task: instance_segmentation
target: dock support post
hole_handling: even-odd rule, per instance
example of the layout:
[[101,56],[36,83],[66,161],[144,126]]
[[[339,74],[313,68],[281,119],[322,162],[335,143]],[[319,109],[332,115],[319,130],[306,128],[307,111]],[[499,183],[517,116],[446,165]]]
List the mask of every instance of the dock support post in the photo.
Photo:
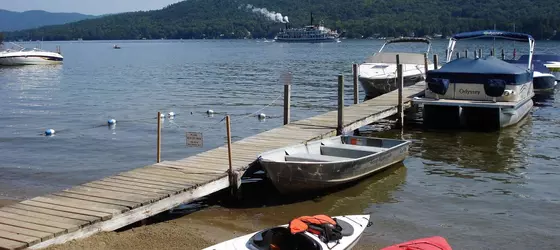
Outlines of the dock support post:
[[424,62],[425,76],[426,78],[428,71],[428,53],[424,53]]
[[435,54],[433,56],[434,70],[437,70],[438,68],[438,56],[439,55]]
[[359,72],[358,71],[358,66],[357,64],[353,64],[353,88],[354,100],[354,104],[358,104],[359,102],[359,98],[358,79]]
[[464,51],[465,55],[465,58],[468,58],[468,49],[465,49],[465,53]]
[[505,60],[505,54],[504,49],[501,49],[501,56],[502,60]]
[[344,100],[344,78],[342,74],[341,73],[338,77],[338,114],[337,131],[337,135],[341,135],[343,131],[344,120],[343,120]]
[[403,71],[402,64],[398,64],[397,67],[397,77],[398,97],[398,103],[397,108],[398,114],[397,127],[399,128],[403,128],[404,126],[404,119],[403,90]]
[[233,171],[232,163],[231,136],[231,131],[230,116],[226,114],[226,131],[227,135],[228,155],[228,162],[229,166],[228,170],[228,174],[232,197],[236,197],[238,188],[237,178],[237,174]]
[[473,51],[473,55],[474,57],[473,58],[475,59],[479,57],[477,57],[477,53],[476,49],[474,50]]
[[290,105],[291,93],[291,85],[287,84],[285,85],[284,86],[284,125],[286,125],[290,123],[290,109],[291,103]]
[[460,57],[460,53],[458,51],[456,54],[456,58],[459,59]]
[[161,113],[162,112],[158,111],[157,116],[157,148],[156,163],[160,163],[161,157]]
[[495,56],[495,48],[492,48],[490,51],[490,55],[493,56]]
[[483,54],[482,56],[482,50],[483,49],[479,48],[478,53],[478,58],[482,58]]

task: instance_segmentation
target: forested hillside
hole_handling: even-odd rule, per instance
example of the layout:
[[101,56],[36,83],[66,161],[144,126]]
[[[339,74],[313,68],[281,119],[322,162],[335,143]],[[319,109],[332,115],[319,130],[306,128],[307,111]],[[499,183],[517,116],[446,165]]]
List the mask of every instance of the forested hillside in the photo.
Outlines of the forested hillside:
[[[414,34],[418,36],[437,34],[448,35],[459,32],[493,28],[494,24],[498,29],[512,30],[515,23],[516,30],[530,33],[538,39],[556,39],[556,30],[560,25],[560,1],[550,0],[429,0],[319,0],[315,1],[283,0],[270,1],[260,0],[188,0],[154,11],[125,13],[63,25],[52,26],[6,34],[6,39],[29,39],[64,40],[81,38],[85,40],[104,39],[166,39],[215,38],[272,38],[279,30],[285,26],[284,19],[267,18],[257,7],[281,13],[276,15],[289,16],[290,26],[301,26],[309,23],[309,13],[313,12],[316,22],[323,20],[327,27],[345,32],[345,36],[352,38],[379,36],[387,37]],[[249,9],[248,4],[254,6]]]
[[94,18],[96,16],[87,15],[76,13],[54,13],[43,11],[33,10],[35,11],[16,12],[4,10],[0,9],[0,31],[11,31],[27,29],[36,28],[43,26],[51,25],[62,24],[73,22],[90,18]]

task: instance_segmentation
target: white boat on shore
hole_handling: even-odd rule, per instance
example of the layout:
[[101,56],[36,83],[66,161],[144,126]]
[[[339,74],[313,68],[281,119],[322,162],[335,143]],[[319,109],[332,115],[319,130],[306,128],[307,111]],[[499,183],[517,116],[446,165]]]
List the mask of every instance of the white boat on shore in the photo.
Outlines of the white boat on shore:
[[47,51],[36,48],[28,49],[19,45],[11,43],[19,49],[8,49],[0,52],[0,66],[8,66],[31,65],[59,64],[63,62],[63,57],[60,53]]
[[[404,86],[409,86],[424,80],[425,72],[424,53],[397,52],[385,52],[384,50],[388,45],[405,43],[408,44],[417,43],[427,44],[427,49],[425,53],[429,53],[431,48],[431,44],[430,40],[426,38],[403,37],[386,41],[377,53],[366,59],[365,62],[359,65],[359,80],[366,94],[366,98],[373,98],[397,89],[396,80],[397,63],[395,55],[399,55],[399,63],[403,65],[403,70]],[[428,58],[428,71],[435,67]]]
[[376,138],[344,135],[305,143],[269,151],[261,154],[259,161],[267,176],[278,191],[285,194],[297,192],[317,191],[356,181],[360,179],[404,160],[408,154],[409,141],[380,138]]
[[[414,103],[423,105],[423,122],[429,126],[442,126],[493,129],[497,129],[515,124],[528,114],[533,106],[533,79],[532,58],[535,41],[531,35],[519,33],[490,30],[486,31],[467,32],[454,35],[450,40],[448,48],[447,63],[437,70],[432,70],[427,73],[425,98],[415,98]],[[528,42],[529,46],[529,56],[524,67],[510,63],[492,56],[480,58],[459,58],[451,61],[456,41],[481,38],[497,38]]]
[[323,232],[330,230],[322,230],[325,226],[330,228],[332,224],[327,223],[322,224],[310,224],[307,229],[300,228],[295,225],[294,221],[300,218],[293,220],[288,224],[277,226],[235,238],[203,249],[204,250],[229,250],[233,249],[240,250],[281,250],[285,249],[294,250],[349,250],[356,245],[366,227],[372,226],[369,221],[370,215],[346,215],[342,216],[335,216],[331,218],[334,219],[337,226],[333,227],[339,229],[340,236],[335,239],[329,239],[329,234],[325,235]]

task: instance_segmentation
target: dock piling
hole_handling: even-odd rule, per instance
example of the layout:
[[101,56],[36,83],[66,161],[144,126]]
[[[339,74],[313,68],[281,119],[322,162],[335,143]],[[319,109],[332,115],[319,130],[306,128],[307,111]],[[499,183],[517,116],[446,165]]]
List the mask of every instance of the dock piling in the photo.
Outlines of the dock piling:
[[501,49],[501,56],[502,60],[505,60],[505,54],[504,49]]
[[483,49],[479,48],[478,53],[478,58],[482,58],[483,54],[482,56],[482,50]]
[[158,111],[157,116],[157,148],[156,163],[160,163],[161,157],[161,113],[162,112]]
[[439,55],[435,54],[433,56],[434,70],[437,70],[438,68],[438,56]]
[[231,131],[230,116],[226,114],[226,128],[227,140],[228,158],[228,162],[229,166],[228,171],[229,183],[232,197],[236,197],[238,188],[237,174],[233,171],[232,158],[232,153],[231,144],[232,146],[231,137]]
[[286,125],[290,123],[290,109],[291,103],[290,105],[291,99],[291,85],[287,84],[285,85],[284,86],[284,125]]
[[460,53],[458,51],[456,54],[456,58],[459,59],[460,57]]
[[465,53],[464,51],[465,55],[465,58],[468,58],[468,49],[465,49]]
[[359,102],[359,98],[358,79],[359,72],[358,71],[358,66],[357,64],[353,64],[353,88],[354,100],[354,104],[358,104]]
[[473,58],[475,59],[479,57],[477,57],[477,53],[476,49],[474,50],[473,51],[473,55],[474,57]]
[[425,76],[427,76],[428,70],[429,66],[428,68],[428,54],[426,53],[424,53],[424,64],[425,72]]
[[397,126],[399,128],[403,128],[404,126],[404,114],[403,93],[403,71],[402,64],[398,64],[397,67],[397,78],[398,96],[397,113],[398,117]]
[[342,74],[341,73],[338,77],[338,110],[337,131],[337,135],[341,135],[343,131],[344,125],[343,115],[344,107],[344,78]]

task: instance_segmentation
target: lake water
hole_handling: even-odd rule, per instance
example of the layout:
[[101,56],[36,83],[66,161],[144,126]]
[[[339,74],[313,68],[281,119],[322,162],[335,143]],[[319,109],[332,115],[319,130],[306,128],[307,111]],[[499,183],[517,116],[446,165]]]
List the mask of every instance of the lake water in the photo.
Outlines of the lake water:
[[[0,198],[23,199],[46,194],[156,162],[156,111],[177,113],[176,119],[163,121],[162,160],[176,160],[223,145],[225,140],[225,125],[221,121],[226,113],[232,115],[232,134],[236,140],[282,125],[282,86],[278,79],[283,71],[293,72],[292,105],[292,120],[299,120],[336,108],[337,74],[345,74],[347,81],[347,103],[351,103],[351,63],[362,61],[381,46],[381,41],[365,40],[326,44],[285,44],[251,40],[219,41],[119,41],[120,50],[112,49],[114,42],[43,42],[42,48],[52,50],[59,44],[65,57],[63,65],[14,67],[0,68],[0,150],[2,157],[0,164]],[[274,215],[275,219],[262,224],[284,223],[302,213],[327,213],[334,214],[371,213],[374,225],[366,231],[360,244],[365,250],[369,244],[390,244],[415,238],[436,235],[445,236],[455,249],[558,249],[560,242],[560,169],[560,112],[559,93],[539,100],[531,114],[518,125],[498,132],[427,131],[417,126],[406,127],[402,136],[412,141],[410,156],[400,165],[348,188],[312,201],[294,202],[280,206],[238,209],[238,213],[246,213],[249,220],[262,221],[262,215]],[[184,131],[204,132],[204,148],[186,148]],[[560,53],[560,43],[537,41],[537,52]],[[434,43],[433,48],[442,61],[447,42],[442,40]],[[464,45],[460,50],[491,46],[492,41]],[[387,131],[374,136],[400,138],[401,131]],[[505,47],[509,57],[513,44],[496,42],[497,51]],[[524,44],[518,42],[515,47],[519,56],[526,49]],[[50,138],[42,135],[50,127],[58,132]],[[118,121],[115,127],[107,127],[107,120],[113,118]],[[265,113],[268,117],[264,122],[257,119],[257,113]],[[206,113],[210,108],[216,112],[211,118]],[[416,51],[424,46],[406,48]]]

